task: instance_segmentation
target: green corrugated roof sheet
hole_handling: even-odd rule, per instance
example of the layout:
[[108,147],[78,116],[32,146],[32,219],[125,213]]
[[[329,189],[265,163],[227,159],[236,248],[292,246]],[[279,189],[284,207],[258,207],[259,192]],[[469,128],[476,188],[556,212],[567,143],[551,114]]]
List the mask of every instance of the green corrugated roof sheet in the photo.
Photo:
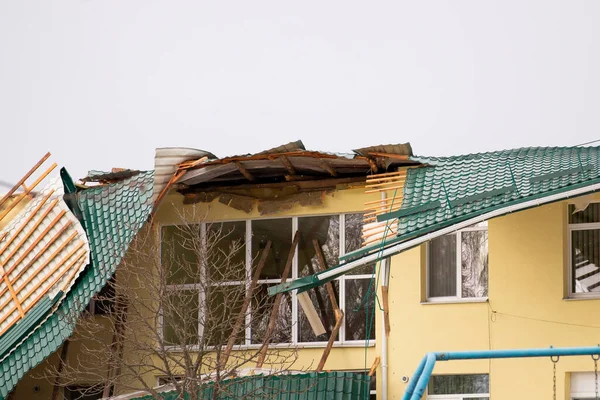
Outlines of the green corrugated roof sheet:
[[[600,183],[600,147],[535,147],[449,157],[410,157],[411,161],[421,162],[422,166],[409,169],[403,191],[403,203],[399,212],[389,214],[389,218],[398,217],[398,237],[386,240],[384,247],[389,247],[495,210],[579,188],[589,187]],[[291,282],[270,287],[268,293],[272,295],[296,289],[302,291],[323,284],[326,280],[319,280],[315,274]],[[344,262],[381,251],[383,245],[377,244],[357,250],[339,258]],[[327,280],[337,278],[338,274],[330,276]],[[340,268],[342,264],[329,269]]]
[[120,262],[134,236],[142,226],[148,217],[152,207],[153,172],[144,172],[136,176],[114,184],[90,188],[78,193],[77,202],[82,212],[91,252],[91,262],[81,274],[76,282],[56,311],[42,322],[29,336],[0,361],[0,399],[4,399],[23,376],[57,349],[72,333],[74,328],[73,319],[60,316],[81,312],[95,294],[101,290]]
[[[253,376],[238,378],[220,383],[223,391],[216,399],[223,400],[246,399],[250,400],[259,399],[294,400],[363,400],[369,398],[371,377],[365,374],[348,372],[322,372],[320,373],[308,373],[292,375],[285,375]],[[208,384],[200,394],[199,399],[213,399],[214,385]],[[162,393],[163,400],[174,400],[178,398],[175,391]],[[153,397],[148,395],[138,398],[142,400],[149,400]]]

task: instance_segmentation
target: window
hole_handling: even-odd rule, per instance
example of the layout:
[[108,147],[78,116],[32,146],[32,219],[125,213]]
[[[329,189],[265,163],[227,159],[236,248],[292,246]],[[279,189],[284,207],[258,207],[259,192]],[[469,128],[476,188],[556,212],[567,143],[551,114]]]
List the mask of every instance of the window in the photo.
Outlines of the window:
[[[175,346],[183,343],[194,345],[204,333],[208,344],[224,343],[232,331],[226,320],[239,313],[247,287],[263,250],[270,239],[272,245],[259,279],[254,297],[249,307],[245,333],[238,336],[238,345],[257,346],[263,342],[275,297],[268,295],[268,288],[280,283],[296,230],[300,233],[300,240],[294,256],[288,281],[314,274],[321,268],[319,257],[315,244],[317,243],[328,267],[336,265],[340,255],[359,248],[362,244],[361,234],[363,214],[344,214],[237,221],[181,227],[175,226],[162,226],[161,262],[166,271],[168,289],[173,298],[168,300],[174,310],[203,309],[207,312],[191,313],[174,312],[170,315],[163,315],[163,334],[166,342]],[[373,309],[374,280],[372,276],[374,263],[333,281],[336,300],[345,313],[345,320],[338,334],[337,343],[364,343],[365,338],[375,339],[374,326],[367,333],[366,308]],[[309,296],[326,330],[325,334],[316,336],[295,294],[284,294],[275,331],[270,342],[285,344],[313,343],[325,345],[335,324],[335,315],[327,289],[323,286],[308,291]],[[192,243],[197,242],[195,235],[210,251],[204,262]]]
[[114,313],[115,297],[115,277],[113,276],[101,290],[98,294],[95,295],[88,305],[87,312],[91,315],[111,315]]
[[568,227],[570,259],[569,278],[569,295],[572,297],[599,297],[600,291],[600,203],[590,203],[584,210],[580,210],[574,205],[569,205],[568,210],[569,214],[568,219],[569,223]]
[[428,390],[427,399],[452,400],[486,400],[490,398],[489,393],[489,378],[488,374],[473,374],[469,375],[437,375],[431,376],[428,386]]
[[100,384],[96,385],[90,385],[68,386],[64,388],[64,400],[94,400],[102,398],[102,394],[104,387]]
[[487,222],[484,222],[437,238],[430,241],[427,248],[427,300],[450,300],[479,299],[488,297],[488,245]]
[[595,372],[570,372],[570,400],[591,400],[596,399],[595,393],[596,383]]

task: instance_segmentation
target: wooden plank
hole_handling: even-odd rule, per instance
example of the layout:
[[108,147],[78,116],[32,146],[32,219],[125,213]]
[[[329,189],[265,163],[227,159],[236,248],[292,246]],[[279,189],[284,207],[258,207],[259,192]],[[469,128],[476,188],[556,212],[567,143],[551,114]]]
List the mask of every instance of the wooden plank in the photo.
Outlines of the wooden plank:
[[59,400],[59,396],[60,390],[61,375],[66,363],[68,350],[70,341],[68,337],[63,344],[59,358],[59,363],[57,369],[57,374],[54,381],[52,393],[51,400]]
[[[279,292],[276,296],[265,335],[265,337],[259,353],[257,364],[257,368],[261,368],[264,362],[270,341],[270,337],[274,328],[283,294]],[[300,232],[296,231],[284,269],[280,283],[282,284],[286,282],[291,269],[292,263],[300,237]]]
[[[399,185],[394,186],[384,187],[366,186],[366,189],[369,189],[365,191],[366,194],[377,193],[384,191],[390,191],[404,188],[404,182],[400,182],[402,183]],[[389,183],[391,184],[395,184],[398,182],[392,182],[394,183]]]
[[365,206],[373,205],[374,206],[381,206],[385,207],[389,203],[396,203],[401,200],[402,200],[402,196],[398,196],[394,197],[390,197],[385,199],[375,200],[367,202],[364,203]]
[[[16,237],[18,237],[27,224],[34,218],[50,197],[54,192],[52,189],[40,202],[40,204],[35,208],[21,225],[11,237],[7,243],[0,249],[0,254],[2,254],[12,243]],[[59,200],[54,200],[54,206],[58,201]],[[0,266],[0,273],[4,272]],[[38,223],[32,231],[40,224]],[[7,231],[5,237],[8,233]],[[41,221],[43,218],[39,220]]]
[[369,371],[368,376],[370,376],[370,377],[374,376],[378,367],[380,363],[380,356],[376,357]]
[[[323,271],[327,269],[327,264],[318,239],[313,239],[313,245],[318,258],[320,271]],[[335,295],[335,293],[332,282],[327,282],[325,286],[328,292],[330,299],[332,305],[334,310],[339,311],[339,307]]]
[[[37,274],[45,268],[50,262],[52,260],[58,255],[69,242],[70,240],[68,239],[59,247],[47,258],[44,261],[28,279],[24,285],[28,284],[31,279]],[[26,272],[26,269],[22,269],[17,275],[12,278],[12,281],[15,282]],[[3,288],[0,292],[0,298],[5,293],[7,289]],[[77,247],[76,250],[79,250],[84,244],[82,241]],[[76,236],[77,232],[76,231],[71,234],[70,238]]]
[[338,174],[325,159],[320,159],[320,165],[333,177],[338,177]]
[[382,184],[387,183],[394,181],[405,180],[406,176],[406,174],[401,174],[393,176],[377,178],[375,179],[371,178],[367,178],[367,184],[372,185],[374,185],[380,183]]
[[344,320],[344,313],[342,310],[338,310],[337,318],[336,323],[325,348],[316,370],[317,372],[321,372],[323,369],[330,353],[338,333]]
[[401,174],[405,174],[407,170],[406,168],[403,168],[396,171],[384,173],[374,174],[368,176],[368,180],[370,178],[376,178],[380,177],[393,176]]
[[382,294],[383,312],[384,324],[386,336],[389,337],[389,336],[391,329],[389,315],[389,294],[388,287],[386,286],[382,286]]
[[11,189],[0,200],[0,207],[14,194],[19,187],[23,185],[26,180],[50,157],[52,153],[48,152],[22,177]]
[[44,179],[48,176],[57,165],[58,164],[54,163],[29,187],[28,186],[28,191],[26,191],[21,194],[11,203],[8,206],[0,216],[0,220],[6,217],[11,210],[24,198]]
[[317,336],[323,335],[327,331],[318,315],[316,310],[307,292],[297,293],[298,302],[306,317],[309,322],[314,333]]
[[284,155],[280,157],[280,159],[290,175],[295,175],[298,173],[297,172],[290,160],[287,158],[288,157]]
[[263,250],[258,264],[249,287],[246,292],[245,298],[230,335],[220,363],[222,369],[224,369],[227,363],[231,351],[244,322],[247,310],[253,297],[256,286],[268,257],[272,242],[270,239]]
[[255,182],[257,180],[256,179],[241,162],[237,161],[234,161],[234,163],[239,172],[249,181],[251,182]]
[[390,153],[373,152],[369,152],[368,154],[374,156],[390,158],[392,158],[400,160],[408,161],[410,156],[406,155],[402,155]]
[[43,246],[41,250],[37,252],[34,256],[27,264],[24,268],[26,270],[30,268],[49,248],[51,246],[63,235],[73,222],[69,221],[63,225],[55,235]]
[[[18,251],[35,231],[48,215],[56,205],[58,203],[58,199],[55,199],[50,205],[44,212],[38,220],[33,226],[26,234],[24,238],[22,238],[20,242],[16,244],[15,248],[11,252],[0,264],[0,268],[3,268],[7,263]],[[0,254],[7,250],[7,249],[12,242],[12,240],[4,246],[1,251],[0,249]],[[13,237],[16,238],[16,236]]]
[[[44,290],[31,304],[24,309],[25,313],[35,305],[41,296],[46,294],[49,290]],[[4,322],[12,313],[17,307],[13,305],[4,316],[0,317],[0,324]],[[77,259],[76,259],[69,264],[68,268],[70,268],[74,263],[84,259],[86,253],[84,253]],[[28,298],[35,292],[36,288],[34,290],[30,290],[23,299],[24,300]],[[62,275],[49,284],[48,289],[52,287],[56,282],[56,281],[62,277]],[[4,309],[7,303],[5,302],[3,306],[0,309]],[[8,328],[13,325],[11,324],[5,329],[9,329]],[[0,334],[1,336],[3,332],[1,332]]]

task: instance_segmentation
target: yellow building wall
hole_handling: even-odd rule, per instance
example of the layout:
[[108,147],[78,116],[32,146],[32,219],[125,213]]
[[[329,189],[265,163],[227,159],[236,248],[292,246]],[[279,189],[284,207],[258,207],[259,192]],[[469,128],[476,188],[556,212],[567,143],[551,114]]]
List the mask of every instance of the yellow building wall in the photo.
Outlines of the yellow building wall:
[[[407,251],[392,258],[390,282],[390,309],[391,333],[389,339],[389,377],[388,398],[400,400],[406,386],[401,380],[402,375],[411,376],[424,354],[430,351],[446,351],[580,346],[597,346],[600,342],[600,300],[566,300],[566,273],[568,266],[567,225],[567,202],[559,202],[527,210],[490,220],[488,229],[489,251],[489,301],[476,303],[430,304],[424,302],[425,246]],[[547,358],[516,359],[437,362],[433,374],[490,373],[491,399],[527,399],[552,398],[552,362]],[[593,371],[592,357],[562,357],[557,365],[557,398],[569,399],[569,372]],[[600,196],[590,197],[600,202]]]

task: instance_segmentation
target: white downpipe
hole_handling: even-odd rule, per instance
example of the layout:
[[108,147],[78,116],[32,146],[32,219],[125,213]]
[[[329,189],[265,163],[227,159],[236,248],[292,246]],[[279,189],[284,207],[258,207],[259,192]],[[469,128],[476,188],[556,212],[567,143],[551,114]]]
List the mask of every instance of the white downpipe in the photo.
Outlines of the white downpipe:
[[[388,384],[387,386],[388,378],[388,338],[386,332],[384,318],[384,311],[381,311],[381,322],[382,320],[381,329],[381,387],[382,393],[381,400],[387,400]],[[383,278],[383,285],[389,287],[389,267],[390,259],[385,258],[381,262],[381,271]]]
[[447,227],[385,249],[382,251],[376,251],[362,258],[343,264],[339,268],[335,268],[317,275],[318,280],[323,280],[335,275],[346,272],[358,267],[377,260],[385,258],[433,239],[480,222],[509,213],[518,211],[532,207],[554,202],[572,197],[590,193],[600,190],[600,184],[592,185],[549,196],[532,200],[498,209]]

